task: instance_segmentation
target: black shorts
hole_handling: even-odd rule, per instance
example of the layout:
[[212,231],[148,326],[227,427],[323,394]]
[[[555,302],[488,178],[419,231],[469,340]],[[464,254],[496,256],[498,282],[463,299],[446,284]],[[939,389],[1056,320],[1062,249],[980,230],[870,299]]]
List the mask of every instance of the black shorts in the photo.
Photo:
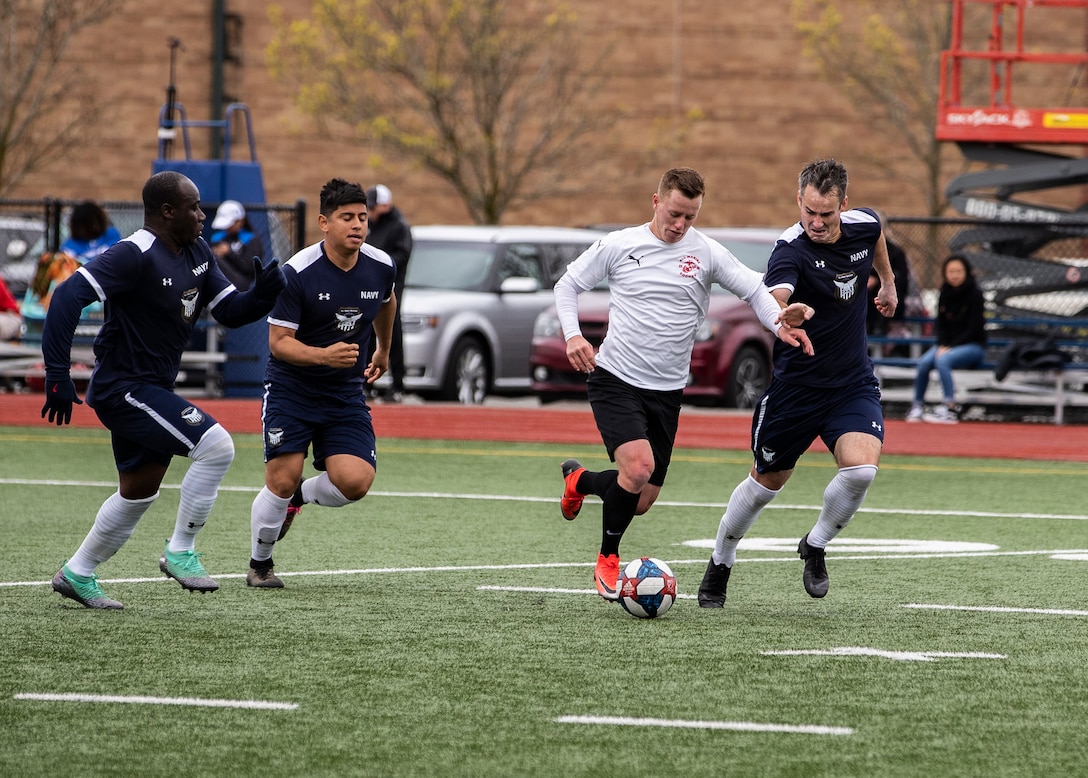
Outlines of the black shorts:
[[654,456],[655,468],[648,482],[659,487],[663,485],[671,459],[677,429],[683,390],[661,391],[641,389],[628,384],[602,368],[598,367],[589,376],[587,384],[588,396],[595,420],[610,460],[615,462],[615,450],[624,443],[636,440],[648,440]]

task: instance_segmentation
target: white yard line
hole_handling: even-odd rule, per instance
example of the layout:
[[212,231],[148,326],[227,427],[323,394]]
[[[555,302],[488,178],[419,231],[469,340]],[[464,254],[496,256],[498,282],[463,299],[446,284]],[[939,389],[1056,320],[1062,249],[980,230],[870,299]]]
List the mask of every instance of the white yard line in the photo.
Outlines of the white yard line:
[[272,710],[295,710],[299,708],[299,704],[251,700],[236,700],[175,697],[127,696],[71,693],[15,693],[12,699],[23,700],[66,702],[140,704],[188,706]]
[[[916,509],[896,507],[883,508],[863,507],[857,511],[863,514],[892,515],[1000,518],[1088,521],[1088,514],[1013,513],[982,511],[963,511]],[[539,503],[555,503],[559,499],[553,496],[545,497],[466,493],[381,491],[372,489],[367,495],[374,497],[505,501]],[[116,481],[88,481],[45,479],[20,479],[0,478],[0,484],[87,487],[116,489]],[[654,505],[684,508],[712,508],[724,510],[726,502],[699,502],[658,500]],[[778,503],[771,503],[764,510],[794,510],[819,511],[822,506]],[[248,486],[220,486],[220,491],[256,494],[260,487]],[[174,490],[180,489],[180,484],[164,484],[160,488]],[[595,501],[596,497],[590,496],[589,501]]]
[[805,725],[775,724],[752,722],[687,720],[606,716],[568,715],[555,718],[556,723],[577,724],[696,729],[750,732],[785,733],[844,736],[854,734],[854,728],[817,725]]

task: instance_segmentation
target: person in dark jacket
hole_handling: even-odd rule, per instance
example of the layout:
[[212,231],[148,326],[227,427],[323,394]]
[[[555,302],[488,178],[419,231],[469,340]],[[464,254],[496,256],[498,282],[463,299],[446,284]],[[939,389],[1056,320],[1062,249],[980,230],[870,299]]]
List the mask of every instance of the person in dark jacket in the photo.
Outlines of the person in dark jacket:
[[[906,421],[929,421],[941,423],[957,423],[952,369],[977,367],[984,360],[986,340],[983,294],[975,279],[969,262],[964,256],[954,254],[945,259],[942,270],[943,282],[939,295],[938,309],[935,323],[937,343],[924,354],[918,364],[914,390],[914,401]],[[944,403],[929,414],[925,414],[923,402],[931,371],[936,368],[942,387]]]
[[402,212],[394,205],[391,191],[385,185],[379,184],[367,190],[369,217],[369,229],[365,242],[383,250],[393,258],[396,266],[395,293],[397,304],[390,350],[390,368],[391,386],[384,399],[390,402],[398,402],[403,398],[405,369],[401,321],[401,312],[403,308],[405,276],[413,245],[410,227]]
[[223,273],[239,291],[247,291],[255,279],[253,257],[259,257],[263,259],[265,250],[261,239],[254,229],[248,218],[244,206],[236,200],[225,200],[218,208],[212,223],[213,232],[208,241],[219,266]]

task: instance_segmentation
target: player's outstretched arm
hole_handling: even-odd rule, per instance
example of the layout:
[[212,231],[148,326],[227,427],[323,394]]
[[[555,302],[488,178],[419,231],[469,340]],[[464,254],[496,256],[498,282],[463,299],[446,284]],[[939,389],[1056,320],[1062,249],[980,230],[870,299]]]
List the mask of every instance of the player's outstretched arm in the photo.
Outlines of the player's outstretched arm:
[[262,265],[260,257],[253,257],[255,278],[253,286],[247,292],[236,292],[227,296],[211,311],[217,321],[227,327],[232,328],[243,326],[258,320],[268,314],[272,309],[280,292],[286,287],[286,277],[278,259],[274,258],[266,265]]

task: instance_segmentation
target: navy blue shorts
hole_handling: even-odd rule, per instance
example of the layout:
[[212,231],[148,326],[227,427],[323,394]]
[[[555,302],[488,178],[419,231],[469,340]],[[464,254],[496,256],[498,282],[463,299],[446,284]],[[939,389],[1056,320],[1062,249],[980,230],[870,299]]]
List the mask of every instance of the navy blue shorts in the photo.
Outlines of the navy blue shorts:
[[659,487],[663,485],[670,462],[677,430],[683,390],[661,391],[641,389],[628,384],[602,368],[597,366],[589,376],[587,384],[588,396],[597,426],[611,461],[615,461],[615,450],[624,443],[644,439],[648,440],[654,456],[655,468],[648,482]]
[[93,409],[104,426],[110,430],[115,461],[119,472],[132,472],[151,462],[167,466],[173,456],[187,456],[207,431],[217,423],[215,419],[187,400],[171,391],[157,386],[145,384],[131,386],[123,397],[112,400],[97,400]]
[[819,388],[802,386],[774,380],[757,405],[752,422],[752,447],[757,473],[778,472],[793,469],[800,457],[819,436],[832,453],[839,438],[847,432],[862,432],[884,440],[883,416],[878,385],[874,379],[851,387]]
[[264,456],[266,462],[280,455],[300,452],[306,455],[312,442],[315,469],[325,470],[325,459],[332,455],[347,454],[366,460],[376,469],[376,441],[369,408],[361,391],[339,398],[318,397],[297,398],[291,392],[275,390],[267,383],[262,406],[262,418],[264,434]]

